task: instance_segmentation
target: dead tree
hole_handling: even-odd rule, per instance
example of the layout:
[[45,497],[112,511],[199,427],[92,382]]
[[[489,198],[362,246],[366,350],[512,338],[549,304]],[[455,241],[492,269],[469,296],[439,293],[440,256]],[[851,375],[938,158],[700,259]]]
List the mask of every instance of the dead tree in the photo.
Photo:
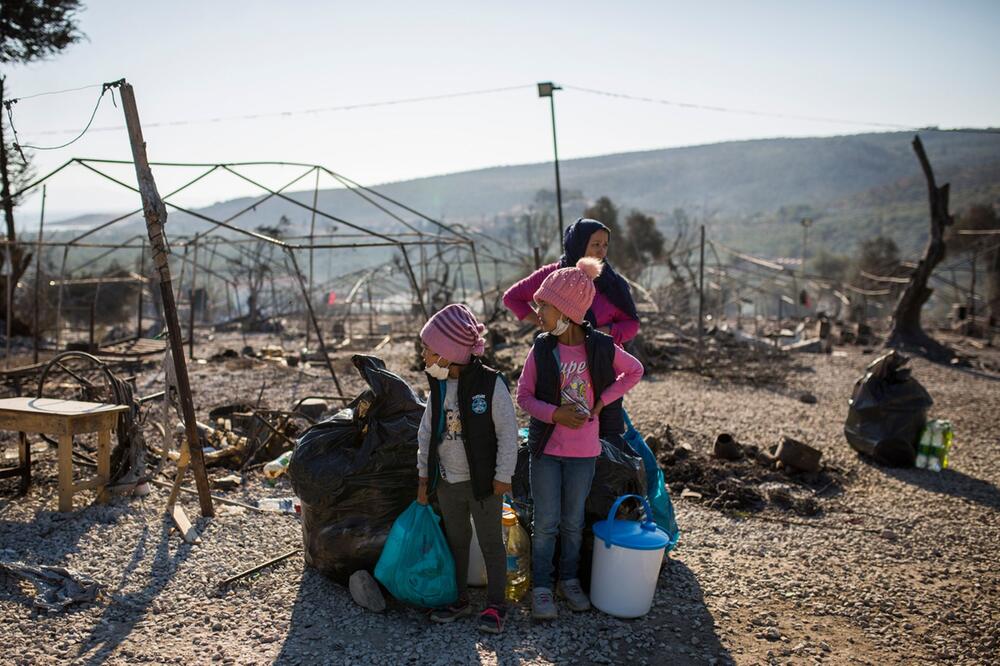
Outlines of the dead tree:
[[930,233],[923,257],[910,275],[910,279],[896,305],[892,320],[892,329],[884,346],[900,349],[919,354],[934,362],[949,363],[956,357],[954,351],[932,338],[923,330],[920,319],[922,308],[932,294],[932,289],[928,288],[927,283],[936,266],[945,257],[945,246],[944,237],[945,229],[953,223],[953,218],[948,211],[950,187],[948,183],[938,187],[930,164],[918,135],[912,143],[926,178],[928,187],[930,214]]

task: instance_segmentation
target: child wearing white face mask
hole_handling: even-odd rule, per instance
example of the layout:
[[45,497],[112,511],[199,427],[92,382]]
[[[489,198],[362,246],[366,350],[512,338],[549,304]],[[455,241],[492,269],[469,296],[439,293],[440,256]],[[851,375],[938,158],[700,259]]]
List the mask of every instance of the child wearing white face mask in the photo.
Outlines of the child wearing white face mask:
[[470,516],[474,523],[487,571],[487,607],[479,616],[479,629],[493,633],[502,632],[505,616],[506,554],[502,538],[502,495],[509,492],[517,458],[517,421],[512,399],[503,375],[482,363],[485,328],[466,305],[450,304],[435,314],[422,329],[423,357],[430,384],[430,395],[418,432],[418,502],[427,504],[429,492],[437,491],[445,533],[454,559],[459,596],[455,604],[432,611],[431,620],[446,623],[472,614],[466,591],[471,536]]

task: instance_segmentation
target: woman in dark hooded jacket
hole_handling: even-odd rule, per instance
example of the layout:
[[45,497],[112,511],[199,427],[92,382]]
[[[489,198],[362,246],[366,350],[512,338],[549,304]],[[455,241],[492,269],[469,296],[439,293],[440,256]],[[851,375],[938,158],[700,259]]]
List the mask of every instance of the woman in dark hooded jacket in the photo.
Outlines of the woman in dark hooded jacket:
[[[559,261],[543,266],[509,288],[503,296],[504,305],[521,321],[534,314],[532,303],[534,295],[546,277],[557,269],[575,266],[577,261],[585,256],[600,260],[605,264],[599,276],[595,281],[596,294],[585,319],[594,328],[610,335],[616,345],[621,346],[630,341],[638,334],[640,325],[637,310],[627,281],[615,271],[606,258],[610,239],[610,230],[598,220],[580,218],[566,229],[564,236],[564,252]],[[625,431],[622,403],[620,399],[605,407],[600,416],[600,433],[602,438],[616,440]]]

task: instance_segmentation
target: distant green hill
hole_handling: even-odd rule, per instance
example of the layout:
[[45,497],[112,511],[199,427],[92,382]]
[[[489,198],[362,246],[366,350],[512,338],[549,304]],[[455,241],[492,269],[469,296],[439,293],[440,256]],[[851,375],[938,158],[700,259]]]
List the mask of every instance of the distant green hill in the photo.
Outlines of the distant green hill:
[[[831,251],[851,252],[859,239],[879,233],[891,235],[906,255],[917,252],[925,240],[927,224],[926,191],[923,176],[911,147],[912,133],[899,132],[822,138],[766,139],[637,152],[569,160],[561,164],[564,190],[579,190],[588,201],[605,194],[626,210],[636,208],[661,217],[679,207],[708,225],[712,236],[751,251],[769,255],[798,254],[802,215],[816,219],[811,238]],[[436,218],[476,225],[489,233],[493,218],[531,204],[538,190],[554,188],[551,163],[498,167],[379,185],[374,188]],[[952,210],[958,210],[971,202],[1000,202],[1000,134],[926,131],[921,136],[939,182],[952,182]],[[319,192],[319,206],[344,219],[382,230],[403,230],[401,225],[351,192],[333,188]],[[246,228],[272,223],[286,214],[300,231],[308,227],[309,211],[273,198],[238,220]],[[216,204],[199,211],[215,218],[226,218],[254,201],[245,197]],[[206,223],[174,211],[168,226],[175,235],[203,229]],[[295,200],[311,204],[312,191],[290,194]],[[584,202],[578,201],[567,206],[568,217],[578,213]],[[407,221],[416,219],[412,214],[401,214]]]

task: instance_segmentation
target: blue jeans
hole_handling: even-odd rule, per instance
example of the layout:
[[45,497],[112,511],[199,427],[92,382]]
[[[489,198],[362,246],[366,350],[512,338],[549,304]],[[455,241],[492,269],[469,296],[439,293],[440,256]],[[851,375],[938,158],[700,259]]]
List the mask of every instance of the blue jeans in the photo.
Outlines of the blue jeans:
[[536,588],[541,587],[552,588],[554,571],[553,562],[557,535],[560,539],[559,580],[577,579],[584,524],[584,506],[594,477],[596,457],[578,458],[550,456],[545,454],[530,459],[530,486],[534,505],[532,543],[532,585]]

